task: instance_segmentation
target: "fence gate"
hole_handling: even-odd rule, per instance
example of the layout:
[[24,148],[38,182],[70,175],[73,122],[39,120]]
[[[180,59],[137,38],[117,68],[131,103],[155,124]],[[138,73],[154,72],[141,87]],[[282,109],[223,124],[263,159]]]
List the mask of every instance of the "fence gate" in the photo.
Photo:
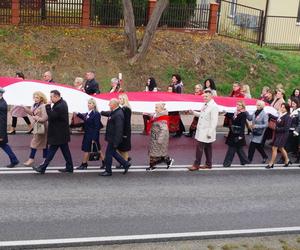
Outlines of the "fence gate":
[[256,43],[260,45],[261,43],[263,27],[264,11],[262,10],[239,4],[236,3],[236,1],[232,1],[220,0],[219,12],[218,19],[218,34],[221,35],[249,42]]

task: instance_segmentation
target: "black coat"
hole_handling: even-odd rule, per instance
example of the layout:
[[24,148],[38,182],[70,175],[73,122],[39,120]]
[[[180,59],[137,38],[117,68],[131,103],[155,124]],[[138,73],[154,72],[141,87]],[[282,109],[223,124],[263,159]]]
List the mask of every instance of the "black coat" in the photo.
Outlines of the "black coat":
[[97,145],[98,149],[98,151],[101,149],[99,141],[100,134],[100,130],[103,126],[101,122],[101,116],[99,112],[93,110],[90,114],[86,113],[83,114],[79,113],[76,115],[84,121],[84,134],[82,144],[82,151],[86,152],[90,152],[91,150],[92,141],[95,141]]
[[0,100],[0,137],[2,140],[1,142],[0,140],[0,145],[4,145],[4,144],[8,143],[7,128],[7,105],[6,101],[2,98]]
[[95,79],[91,79],[93,80],[87,80],[84,87],[85,92],[90,95],[96,94],[100,93],[98,81],[97,83]]
[[288,138],[289,133],[289,129],[291,125],[292,120],[289,114],[288,113],[286,114],[280,118],[277,119],[276,124],[274,139],[273,143],[272,145],[276,147],[284,147]]
[[[238,147],[245,146],[246,144],[245,136],[244,132],[246,123],[247,115],[247,113],[245,112],[241,112],[235,117],[234,118],[234,114],[226,114],[226,118],[227,116],[232,121],[227,139],[226,140],[226,144],[233,147]],[[240,140],[237,138],[239,137],[243,138]]]
[[124,113],[120,107],[115,110],[110,112],[111,111],[106,112],[102,110],[101,115],[106,116],[108,116],[108,119],[106,129],[105,140],[109,143],[113,144],[114,148],[118,148],[123,139],[124,121]]
[[130,151],[131,149],[131,113],[132,113],[130,108],[128,107],[122,107],[122,108],[124,115],[124,126],[123,135],[123,139],[121,143],[118,148],[121,151]]
[[59,101],[54,104],[52,108],[48,103],[46,106],[46,110],[48,117],[48,144],[53,145],[59,145],[67,143],[70,141],[69,119],[67,103],[61,98]]

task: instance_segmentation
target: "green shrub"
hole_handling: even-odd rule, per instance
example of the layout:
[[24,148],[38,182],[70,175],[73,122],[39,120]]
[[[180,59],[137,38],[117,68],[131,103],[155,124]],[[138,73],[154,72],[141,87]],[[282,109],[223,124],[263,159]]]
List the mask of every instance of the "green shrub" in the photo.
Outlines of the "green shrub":
[[101,25],[118,26],[123,15],[122,10],[122,5],[120,0],[92,0],[92,6],[91,13],[92,19],[97,18]]
[[170,4],[169,6],[164,12],[162,16],[161,20],[159,24],[160,26],[167,25],[168,27],[175,28],[181,28],[187,26],[187,24],[193,15],[196,7],[196,0],[170,0]]

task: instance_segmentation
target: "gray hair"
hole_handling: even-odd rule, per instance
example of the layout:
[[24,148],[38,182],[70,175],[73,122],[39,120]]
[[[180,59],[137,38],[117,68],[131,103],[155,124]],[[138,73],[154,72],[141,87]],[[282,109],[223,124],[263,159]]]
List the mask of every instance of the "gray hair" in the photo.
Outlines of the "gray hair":
[[257,100],[256,105],[257,105],[263,108],[265,107],[265,102],[261,100]]
[[110,104],[114,104],[117,108],[119,105],[119,100],[115,98],[113,98],[110,100]]
[[119,80],[118,78],[112,78],[111,81],[112,84],[118,84]]

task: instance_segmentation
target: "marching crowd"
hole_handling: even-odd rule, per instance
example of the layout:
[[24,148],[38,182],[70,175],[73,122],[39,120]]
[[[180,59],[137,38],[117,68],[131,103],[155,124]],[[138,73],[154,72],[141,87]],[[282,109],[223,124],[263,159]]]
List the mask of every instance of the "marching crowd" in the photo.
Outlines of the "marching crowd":
[[[234,81],[230,97],[238,97],[235,113],[226,113],[223,126],[228,128],[228,132],[225,136],[228,148],[223,163],[223,167],[230,167],[236,152],[240,160],[241,165],[251,164],[256,149],[261,155],[263,163],[267,169],[273,168],[275,163],[279,163],[287,167],[292,163],[290,158],[293,154],[298,164],[300,160],[299,140],[300,126],[300,90],[296,88],[286,102],[285,92],[282,85],[278,85],[274,91],[267,86],[262,89],[261,95],[256,104],[257,110],[252,114],[248,113],[242,98],[251,98],[250,87]],[[68,105],[58,90],[51,90],[49,102],[44,93],[37,91],[33,94],[33,107],[18,106],[12,107],[12,129],[7,133],[7,119],[8,107],[4,98],[5,89],[0,88],[0,146],[9,157],[10,163],[7,167],[12,168],[18,165],[19,161],[8,143],[8,134],[16,134],[17,117],[22,117],[28,125],[28,133],[33,133],[28,160],[22,163],[43,175],[59,148],[66,162],[65,168],[58,171],[72,173],[74,168],[71,153],[69,148],[70,134]],[[96,102],[91,96],[96,93],[100,93],[99,85],[95,78],[95,72],[86,72],[86,81],[79,77],[75,79],[74,86],[90,95],[87,105],[88,113],[74,113],[73,116],[80,118],[83,122],[83,128],[84,132],[81,149],[83,153],[82,163],[76,169],[83,170],[88,168],[88,161],[100,160],[102,164],[100,168],[105,170],[100,176],[111,176],[113,157],[119,162],[118,168],[123,168],[125,175],[132,164],[129,155],[131,148],[131,109],[128,97],[121,87],[122,75],[111,80],[111,92],[119,92],[118,99],[114,98],[109,101],[109,111],[98,112]],[[212,168],[213,143],[216,139],[216,132],[219,114],[218,107],[214,100],[217,95],[216,85],[212,79],[206,79],[204,83],[195,85],[195,90],[194,94],[203,96],[204,104],[200,110],[189,111],[194,117],[188,131],[186,132],[179,112],[168,112],[164,103],[157,103],[153,114],[143,113],[144,127],[143,135],[150,134],[148,153],[149,157],[149,165],[147,171],[155,170],[157,164],[165,163],[167,168],[171,167],[174,161],[168,154],[169,135],[176,137],[184,135],[188,137],[194,137],[197,142],[196,147],[195,161],[188,169],[192,171]],[[179,75],[174,73],[167,91],[179,94],[183,93],[184,85]],[[106,126],[105,137],[107,144],[104,155],[102,152],[99,138],[102,127],[101,116],[108,117]],[[154,78],[149,77],[144,91],[160,91]],[[264,112],[265,102],[278,110],[278,116],[273,116]],[[38,166],[33,165],[37,150],[42,150],[44,161]],[[273,154],[269,157],[264,150],[265,144],[270,140]],[[247,155],[244,150],[246,144],[245,133],[246,127],[250,138],[250,143]],[[52,73],[48,71],[44,73],[43,77],[46,82],[53,83]],[[23,73],[18,71],[16,76],[24,79]],[[276,162],[278,150],[281,154],[280,160]],[[205,153],[205,164],[202,164],[202,157]]]

